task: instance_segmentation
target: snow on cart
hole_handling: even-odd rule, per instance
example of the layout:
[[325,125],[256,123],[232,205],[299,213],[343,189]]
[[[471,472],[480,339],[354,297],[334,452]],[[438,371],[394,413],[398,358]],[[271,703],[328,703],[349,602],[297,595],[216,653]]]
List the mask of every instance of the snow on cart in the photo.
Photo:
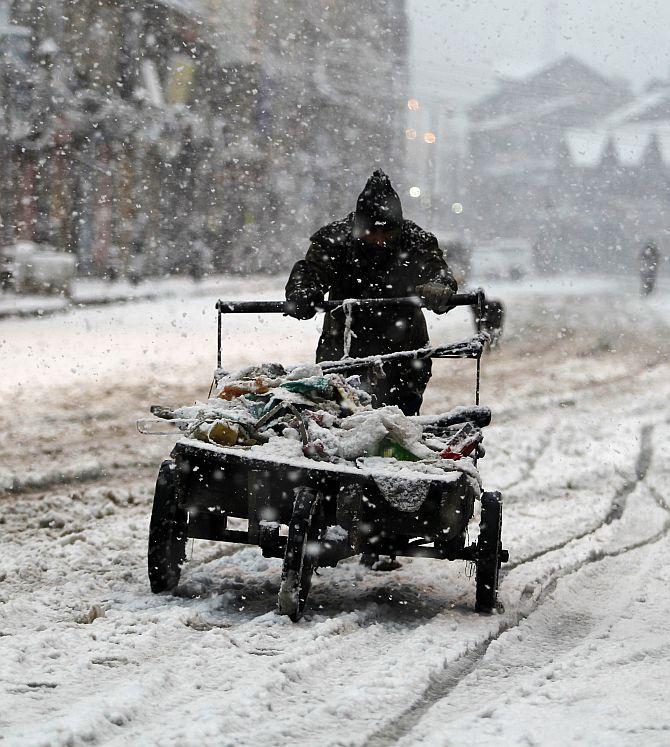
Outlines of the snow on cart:
[[[483,333],[458,343],[383,355],[288,367],[269,362],[231,373],[221,368],[221,322],[223,313],[284,313],[284,302],[218,302],[218,364],[207,401],[180,408],[151,407],[153,416],[137,422],[142,433],[182,435],[159,470],[150,525],[148,569],[152,592],[161,593],[178,585],[188,537],[260,546],[264,556],[284,558],[277,608],[296,622],[302,616],[314,571],[356,555],[418,556],[449,560],[467,560],[476,564],[476,610],[489,613],[496,606],[499,568],[508,558],[501,545],[502,499],[500,493],[483,491],[476,460],[483,455],[482,430],[491,420],[490,409],[479,405],[480,360],[488,337]],[[395,406],[376,407],[364,384],[373,375],[382,375],[385,361],[401,359],[468,358],[477,362],[475,404],[428,416],[406,416]],[[482,291],[454,296],[454,305],[473,305],[481,329],[485,300]],[[347,309],[356,304],[375,307],[422,303],[416,298],[348,301]],[[478,541],[468,545],[466,532],[478,499],[482,502]],[[246,530],[228,528],[232,517],[247,520]],[[335,308],[339,302],[324,302],[323,308]]]

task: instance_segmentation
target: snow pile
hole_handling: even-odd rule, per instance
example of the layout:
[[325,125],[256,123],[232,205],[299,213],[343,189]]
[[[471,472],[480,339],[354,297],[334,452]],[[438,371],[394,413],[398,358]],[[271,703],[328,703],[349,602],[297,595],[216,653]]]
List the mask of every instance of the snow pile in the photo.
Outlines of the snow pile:
[[372,476],[373,480],[388,503],[397,510],[414,513],[421,507],[427,497],[431,482],[437,477],[442,483],[455,481],[465,474],[474,491],[478,495],[482,485],[479,473],[472,459],[466,457],[457,461],[442,459],[423,460],[418,462],[403,462],[394,458],[372,457],[363,457],[356,460],[357,466]]
[[383,469],[374,475],[374,481],[382,494],[389,504],[398,510],[409,512],[415,512],[420,509],[427,497],[430,486],[430,482],[424,479],[411,479],[417,474],[405,468],[397,470],[390,469],[384,464]]
[[[303,413],[307,423],[307,432],[309,443],[306,453],[313,458],[335,461],[342,459],[349,461],[362,456],[378,454],[384,442],[399,446],[407,451],[408,456],[416,459],[434,457],[435,453],[421,443],[423,432],[422,427],[403,414],[397,406],[387,406],[378,409],[364,408],[349,416],[339,419],[334,418],[321,411]],[[294,431],[288,431],[288,437],[295,437]]]

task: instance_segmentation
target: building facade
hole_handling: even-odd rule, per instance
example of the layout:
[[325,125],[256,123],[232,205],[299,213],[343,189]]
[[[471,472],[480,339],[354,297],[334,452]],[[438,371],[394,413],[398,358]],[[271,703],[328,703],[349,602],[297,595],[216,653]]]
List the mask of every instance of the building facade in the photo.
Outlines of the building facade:
[[342,217],[354,208],[357,195],[374,168],[382,166],[395,181],[403,178],[404,162],[402,146],[407,63],[408,27],[404,0],[344,2],[334,3],[324,0],[273,0],[258,4],[256,47],[264,77],[262,81],[266,141],[277,168],[272,171],[271,192],[277,196],[277,222],[281,244],[291,260],[305,251],[307,238],[320,225]]
[[[603,76],[573,57],[566,57],[528,77],[501,82],[496,92],[480,101],[469,110],[468,154],[465,161],[467,226],[474,243],[500,238],[523,238],[537,245],[540,270],[580,269],[582,255],[600,256],[604,247],[613,245],[615,220],[605,204],[616,188],[604,171],[592,175],[588,187],[574,172],[575,161],[571,159],[565,136],[568,132],[589,131],[630,104],[634,98],[626,84]],[[599,234],[597,246],[592,243],[595,234]]]
[[1,206],[5,244],[19,239],[46,242],[76,254],[80,272],[113,275],[126,272],[135,253],[142,253],[146,273],[179,272],[189,267],[188,249],[197,238],[210,246],[218,272],[270,271],[288,267],[316,226],[349,210],[367,174],[379,163],[392,171],[397,163],[402,126],[401,83],[406,54],[407,28],[403,0],[377,4],[367,0],[355,4],[300,0],[239,3],[229,0],[15,0],[5,3],[16,65],[20,62],[23,73],[3,76],[11,89],[3,110],[8,123],[6,147],[11,156],[10,187]]
[[[637,263],[638,255],[643,244],[651,238],[658,243],[666,260],[670,251],[670,84],[656,84],[623,107],[602,118],[591,127],[571,128],[565,131],[562,144],[561,179],[567,186],[561,208],[563,215],[559,240],[571,253],[569,261],[585,272],[605,268],[613,272],[629,272]],[[551,263],[552,253],[545,250],[545,262]]]
[[14,202],[11,209],[14,240],[44,241],[76,254],[81,272],[99,274],[124,272],[132,252],[146,252],[148,271],[157,272],[181,269],[184,243],[194,221],[193,208],[198,192],[197,163],[207,160],[217,117],[209,99],[209,80],[216,80],[216,60],[212,47],[203,40],[197,20],[162,3],[94,2],[90,0],[56,0],[45,5],[34,0],[15,0],[11,8],[11,24],[25,32],[30,42],[23,55],[28,74],[15,88],[4,109],[12,122],[12,179]]

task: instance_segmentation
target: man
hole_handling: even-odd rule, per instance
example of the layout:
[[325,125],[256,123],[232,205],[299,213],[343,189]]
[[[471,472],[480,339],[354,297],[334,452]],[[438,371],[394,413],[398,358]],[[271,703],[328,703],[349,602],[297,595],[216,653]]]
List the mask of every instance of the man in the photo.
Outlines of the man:
[[[358,198],[355,212],[318,230],[311,238],[311,244],[305,258],[295,263],[286,287],[286,298],[291,304],[289,313],[299,319],[311,318],[327,292],[331,300],[421,296],[429,309],[439,313],[446,312],[457,285],[434,236],[403,217],[400,199],[383,170],[375,170]],[[421,348],[428,343],[426,323],[421,309],[404,306],[370,310],[354,308],[352,314],[350,356],[357,357]],[[418,414],[431,372],[431,360],[384,364],[385,377],[378,380],[370,387],[378,405],[398,405],[406,415]],[[326,314],[322,333],[317,350],[317,361],[334,360],[343,357],[346,316],[342,308]]]
[[649,296],[653,291],[655,286],[659,261],[659,251],[654,240],[650,238],[644,246],[640,255],[640,268],[641,290],[641,296]]

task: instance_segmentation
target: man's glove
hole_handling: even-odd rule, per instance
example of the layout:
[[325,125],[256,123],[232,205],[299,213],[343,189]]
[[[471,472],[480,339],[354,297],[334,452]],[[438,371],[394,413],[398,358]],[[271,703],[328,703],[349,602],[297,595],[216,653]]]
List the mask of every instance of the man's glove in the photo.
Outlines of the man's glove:
[[286,314],[297,319],[304,320],[314,317],[316,313],[316,306],[323,302],[323,296],[304,296],[299,298],[287,299],[285,306]]
[[449,309],[451,299],[455,292],[449,287],[437,282],[429,282],[416,287],[416,293],[425,300],[427,308],[437,313],[443,313]]

